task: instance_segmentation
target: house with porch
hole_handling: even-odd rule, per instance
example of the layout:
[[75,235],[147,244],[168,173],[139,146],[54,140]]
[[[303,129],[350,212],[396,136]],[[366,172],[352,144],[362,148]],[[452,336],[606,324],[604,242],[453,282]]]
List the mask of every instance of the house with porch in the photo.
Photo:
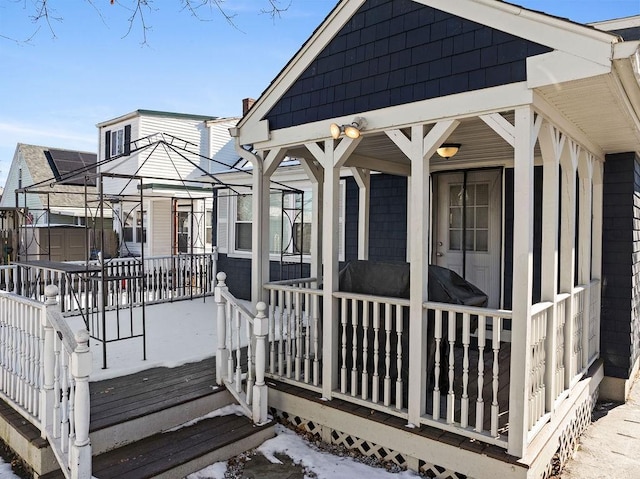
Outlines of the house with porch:
[[[589,421],[597,397],[624,398],[640,361],[640,319],[637,312],[636,214],[640,135],[640,55],[637,17],[587,26],[497,0],[342,0],[234,128],[238,154],[252,164],[251,207],[252,214],[251,257],[242,257],[237,238],[245,227],[237,205],[220,212],[217,223],[229,247],[219,258],[223,287],[267,304],[269,348],[266,355],[270,410],[326,440],[347,445],[437,477],[549,477],[555,452],[564,463]],[[274,271],[270,227],[273,187],[284,158],[297,157],[310,189],[310,235],[301,278],[284,278]],[[406,263],[410,279],[408,298],[384,297],[364,290],[344,291],[339,274],[344,262]],[[446,267],[487,293],[486,307],[437,302],[430,297],[431,266]],[[229,201],[247,203],[245,195]]]
[[219,171],[226,171],[239,160],[228,131],[239,119],[146,110],[137,110],[98,124],[99,140],[98,161],[99,165],[100,201],[107,211],[113,211],[114,227],[120,238],[120,256],[141,256],[155,256],[188,253],[199,254],[212,252],[212,215],[213,201],[211,184],[199,181],[202,176],[209,177]]

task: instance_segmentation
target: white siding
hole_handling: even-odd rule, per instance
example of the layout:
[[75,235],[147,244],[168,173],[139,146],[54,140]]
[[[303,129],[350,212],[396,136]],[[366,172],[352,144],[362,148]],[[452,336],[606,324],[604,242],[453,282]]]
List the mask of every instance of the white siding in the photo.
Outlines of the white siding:
[[[18,147],[15,153],[5,185],[4,192],[0,201],[0,207],[16,207],[16,200],[15,191],[18,187],[19,179],[19,172],[22,168],[22,186],[25,187],[35,183]],[[43,206],[38,194],[31,193],[26,195],[20,194],[18,200],[20,206],[25,206],[25,198],[26,200],[26,206],[30,209],[35,210],[42,210]],[[38,216],[37,215],[34,211],[34,216]]]
[[[138,139],[140,129],[139,125],[140,117],[135,116],[128,119],[105,126],[99,128],[99,143],[98,162],[105,160],[105,135],[107,131],[117,130],[123,128],[127,125],[131,125],[131,140]],[[135,174],[139,167],[140,155],[133,154],[107,163],[101,166],[100,171],[105,172],[130,176]],[[105,178],[104,185],[104,193],[116,195],[129,194],[134,194],[138,193],[137,186],[138,182],[125,179]]]
[[[185,155],[196,164],[200,163],[199,153],[205,130],[202,128],[203,120],[152,116],[142,116],[140,120],[140,136],[143,137],[157,133],[166,133],[179,139],[191,142],[198,146],[187,145],[187,149],[196,154],[189,154],[179,149],[179,153],[171,151],[169,147],[161,145],[153,151],[153,155],[150,156],[151,149],[140,152],[139,157],[139,163],[143,165],[139,173],[143,176],[172,179],[176,180],[201,177],[202,173],[197,170],[192,163],[182,158],[181,155]],[[176,141],[176,146],[181,147],[185,146],[182,142]],[[161,180],[147,180],[151,182],[158,182]],[[170,142],[169,137],[165,141]]]
[[150,235],[147,236],[150,243],[149,256],[167,255],[171,254],[172,238],[172,228],[171,199],[160,199],[151,202],[150,229]]
[[208,122],[209,128],[209,149],[207,156],[215,161],[208,161],[205,169],[211,173],[216,173],[222,171],[228,171],[230,166],[234,165],[238,161],[239,156],[235,149],[235,140],[229,135],[229,128],[235,127],[239,120],[234,118]]

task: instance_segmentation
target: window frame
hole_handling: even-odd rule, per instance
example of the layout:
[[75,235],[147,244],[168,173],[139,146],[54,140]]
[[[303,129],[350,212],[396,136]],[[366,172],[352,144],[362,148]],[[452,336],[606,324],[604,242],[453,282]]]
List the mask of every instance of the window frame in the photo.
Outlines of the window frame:
[[[228,214],[221,220],[226,226],[228,236],[221,241],[227,240],[226,244],[226,248],[219,247],[219,251],[227,254],[228,257],[235,258],[251,258],[252,254],[251,250],[240,249],[236,248],[237,199],[239,195],[227,196],[228,204]],[[346,212],[346,179],[342,178],[339,183],[340,192],[339,213],[339,244],[340,244],[338,261],[344,261],[346,238],[344,223]],[[306,185],[298,189],[305,193],[305,200],[309,194],[312,203],[312,191],[310,185]],[[270,261],[279,261],[281,257],[281,252],[270,252],[269,257]],[[305,263],[311,263],[311,257],[310,253],[302,253],[302,261]],[[218,216],[216,220],[216,226],[220,228],[221,216],[225,215],[218,210]],[[313,221],[313,209],[310,213]],[[288,254],[294,254],[292,249]],[[274,194],[280,195],[282,193],[278,192]],[[290,198],[296,198],[292,194]],[[249,193],[247,197],[252,198]],[[221,243],[219,236],[218,243]],[[302,217],[304,220],[304,211]],[[247,223],[251,224],[252,220]]]

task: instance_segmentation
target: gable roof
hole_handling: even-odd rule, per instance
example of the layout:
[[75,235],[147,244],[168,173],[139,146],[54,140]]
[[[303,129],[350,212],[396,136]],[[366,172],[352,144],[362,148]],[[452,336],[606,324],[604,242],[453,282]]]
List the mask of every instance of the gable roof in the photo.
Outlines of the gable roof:
[[[59,206],[78,207],[83,205],[84,201],[80,194],[84,193],[84,175],[79,175],[83,177],[72,184],[63,184],[57,183],[56,174],[65,175],[60,171],[54,171],[51,166],[49,158],[64,158],[68,160],[65,169],[68,173],[84,166],[86,161],[96,163],[97,156],[95,153],[64,149],[56,149],[48,147],[18,143],[17,148],[18,154],[24,161],[35,184],[44,184],[36,189],[43,190],[50,184],[56,187],[51,189],[49,204],[53,206]],[[36,193],[40,198],[42,204],[47,206],[47,193]],[[88,184],[88,190],[91,194],[96,192],[96,187]],[[78,167],[73,167],[74,162]]]
[[[605,68],[611,68],[612,44],[621,40],[618,36],[567,20],[526,9],[500,0],[393,0],[342,0],[328,16],[269,86],[239,124],[240,144],[250,144],[268,140],[270,130],[286,123],[281,123],[279,118],[272,126],[274,114],[278,114],[278,103],[289,95],[292,102],[297,89],[305,94],[300,96],[301,102],[309,102],[314,94],[321,95],[325,85],[337,80],[331,77],[325,78],[322,85],[311,80],[305,82],[304,74],[312,72],[315,62],[342,53],[338,50],[349,42],[349,28],[355,37],[354,23],[365,22],[357,34],[363,35],[363,30],[377,23],[387,36],[388,48],[392,48],[393,36],[391,32],[398,23],[403,9],[423,12],[426,16],[435,14],[439,19],[435,22],[451,23],[452,28],[471,28],[472,24],[483,26],[504,36],[505,44],[517,37],[523,46],[538,45],[542,47],[538,52],[556,50]],[[356,49],[355,56],[334,59],[353,66],[362,58],[370,61],[372,57],[365,52],[363,57]],[[314,120],[310,116],[289,121],[290,125]],[[308,107],[305,103],[296,105],[300,112]],[[318,114],[317,119],[328,118],[329,112]],[[346,110],[349,115],[359,108],[351,107]],[[333,117],[340,116],[340,112],[332,112]],[[423,48],[427,48],[428,42],[423,42]],[[442,29],[442,24],[434,27]],[[308,75],[309,80],[316,75]],[[372,51],[375,56],[375,43]]]
[[218,117],[214,116],[172,112],[154,110],[138,109],[131,112],[112,119],[101,122],[96,125],[99,128],[123,121],[132,118],[139,116],[147,116],[169,118],[187,119],[191,120],[206,121],[218,119]]

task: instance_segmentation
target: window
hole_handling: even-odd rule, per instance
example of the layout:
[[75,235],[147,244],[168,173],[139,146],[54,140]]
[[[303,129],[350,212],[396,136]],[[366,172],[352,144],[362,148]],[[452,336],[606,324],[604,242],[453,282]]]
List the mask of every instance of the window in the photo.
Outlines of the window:
[[451,184],[450,189],[449,222],[449,249],[459,251],[488,252],[489,223],[488,219],[489,205],[489,183],[469,183],[465,188],[463,184]]
[[123,227],[123,241],[131,243],[146,243],[147,215],[147,211],[142,211],[136,210],[125,212],[126,217],[124,218]]
[[205,214],[205,243],[211,245],[212,243],[212,220],[213,210],[211,209],[206,209]]
[[236,206],[235,242],[235,249],[239,251],[251,251],[252,241],[252,195],[243,195],[237,197]]
[[131,129],[131,125],[124,125],[126,126],[111,130],[105,131],[105,158],[111,158],[123,155],[130,155]]
[[[269,250],[272,255],[272,260],[276,260],[284,249],[284,253],[309,255],[311,251],[313,213],[312,209],[313,201],[311,190],[305,190],[303,195],[298,192],[288,192],[284,194],[280,191],[270,194],[269,211]],[[251,194],[243,195],[236,195],[227,192],[219,194],[217,208],[217,245],[220,252],[232,254],[236,253],[240,256],[245,256],[251,252],[252,244],[252,198]],[[345,181],[340,181],[340,202],[338,206],[339,222],[339,258],[342,262],[344,256],[344,226],[345,204],[344,200],[346,188]],[[207,241],[210,240],[210,227],[207,223]],[[209,211],[206,219],[210,218]]]
[[111,145],[110,149],[111,153],[111,156],[118,156],[124,153],[124,128],[120,128],[111,132]]

